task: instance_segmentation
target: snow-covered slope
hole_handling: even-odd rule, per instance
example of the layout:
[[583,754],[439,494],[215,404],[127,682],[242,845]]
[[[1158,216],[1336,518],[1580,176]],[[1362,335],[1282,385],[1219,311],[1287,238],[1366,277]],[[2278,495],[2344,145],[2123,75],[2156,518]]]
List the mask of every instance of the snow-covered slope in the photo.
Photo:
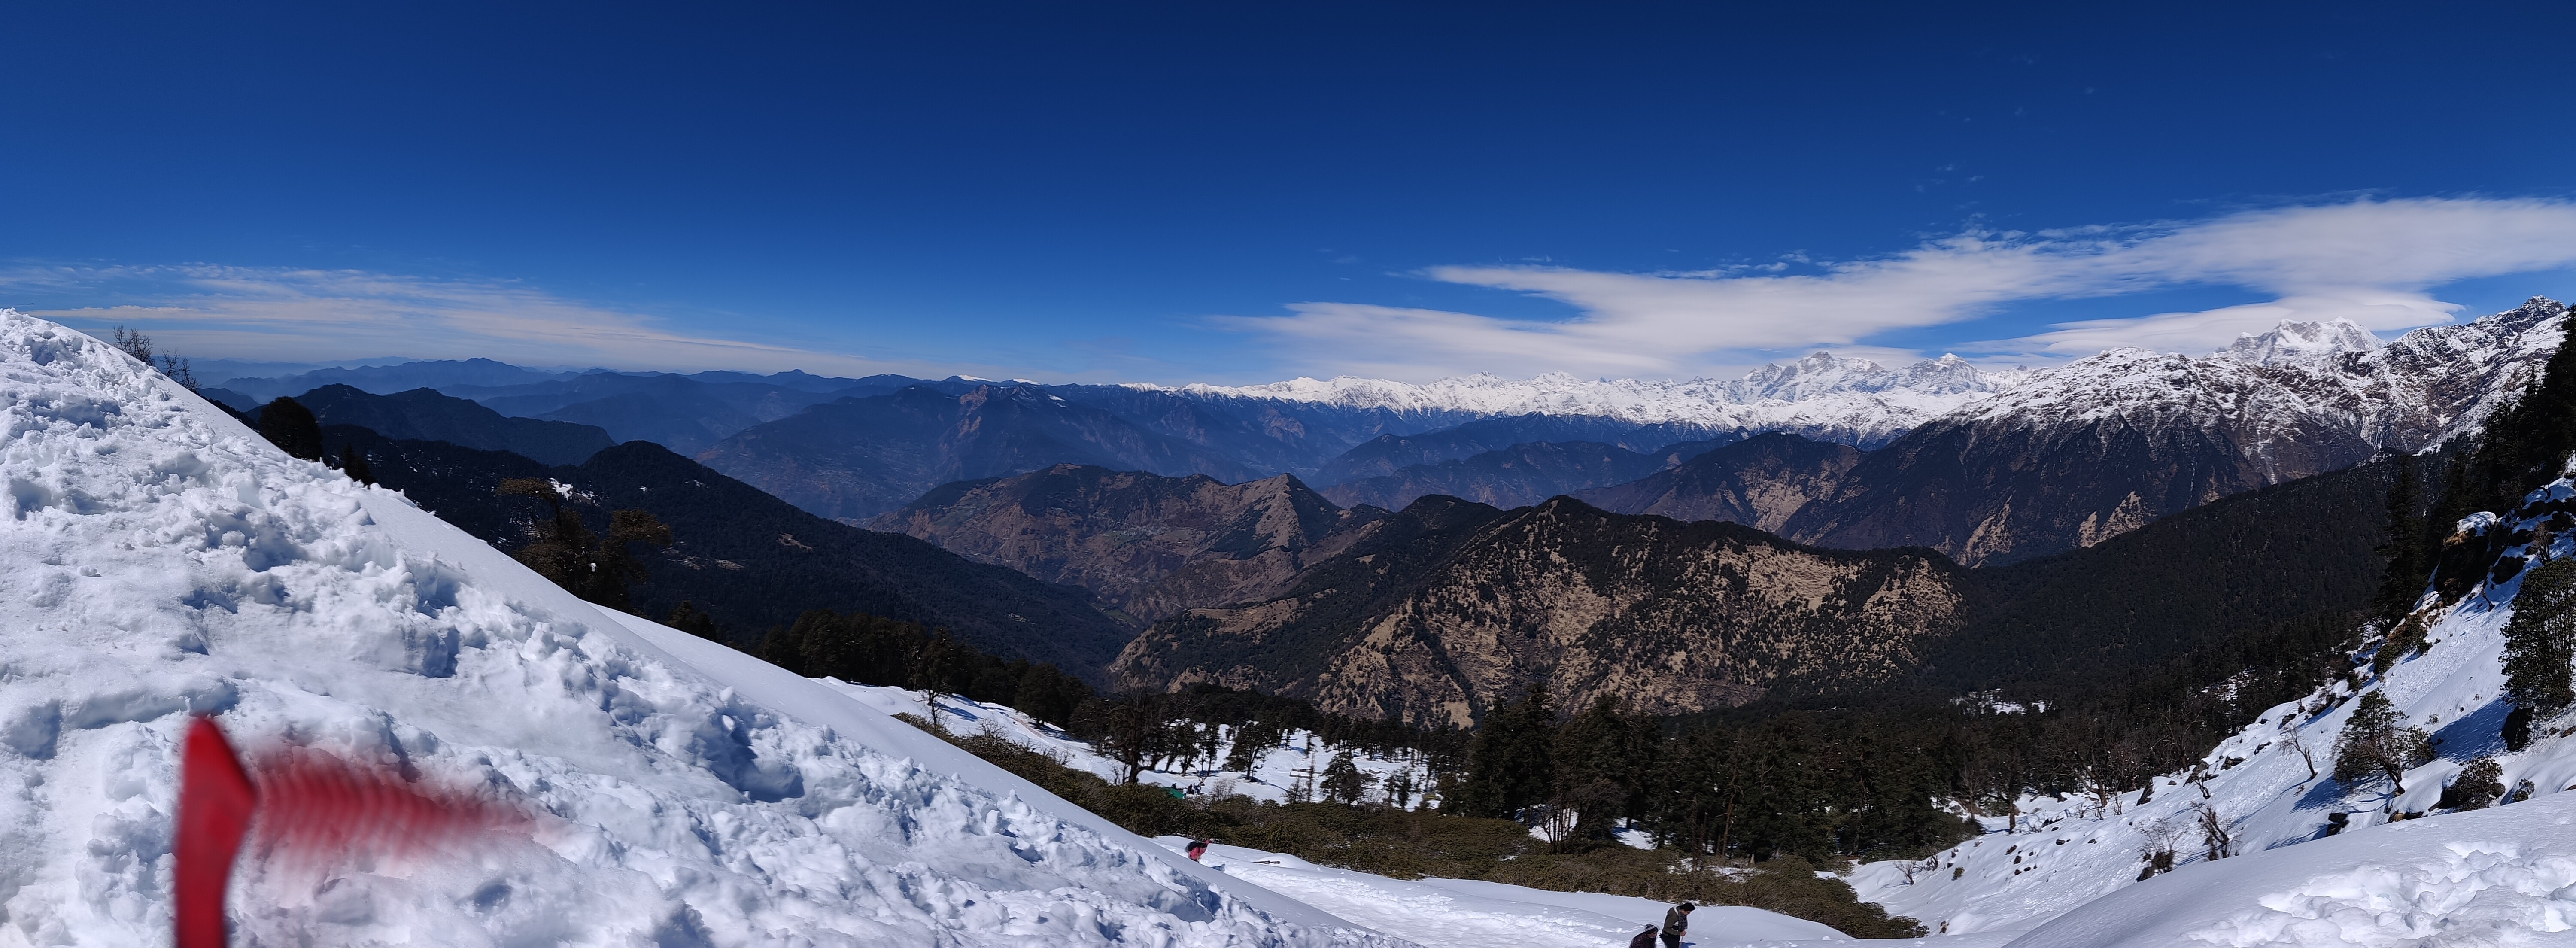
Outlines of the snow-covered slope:
[[[2370,675],[2367,652],[2358,657],[2362,691],[2380,691],[2413,724],[2432,732],[2440,758],[2405,774],[2403,795],[2391,795],[2386,782],[2349,788],[2330,779],[2335,743],[2360,694],[2341,681],[2262,713],[2257,722],[2220,743],[2194,771],[2158,777],[2147,802],[2138,793],[2024,799],[2014,833],[1998,817],[1987,820],[1993,832],[1921,863],[1872,862],[1850,878],[1862,898],[1952,933],[2024,929],[2063,916],[2015,945],[2475,945],[2532,943],[2497,934],[2520,925],[2532,932],[2568,932],[2576,917],[2576,818],[2576,717],[2535,723],[2533,743],[2519,753],[2505,752],[2498,732],[2509,705],[2501,697],[2501,633],[2526,570],[2499,584],[2484,584],[2431,617],[2428,651],[2399,658],[2383,676]],[[2430,811],[2465,762],[2492,754],[2508,790],[2529,781],[2534,798],[2497,809],[2392,822],[2392,816]],[[2576,479],[2563,478],[2525,498],[2522,510],[2487,529],[2522,530],[2576,499]],[[2211,864],[2199,824],[2204,809],[2216,813],[2239,857]],[[2175,849],[2181,868],[2141,883],[2147,851]],[[2506,556],[2576,556],[2576,539],[2562,535],[2546,551],[2515,548]],[[2327,840],[2337,813],[2347,827]]]
[[[1249,773],[1214,770],[1213,763],[1202,758],[1195,770],[1167,760],[1168,769],[1145,769],[1138,774],[1138,782],[1167,787],[1196,788],[1203,794],[1236,794],[1261,802],[1288,802],[1295,787],[1312,788],[1319,774],[1337,754],[1350,750],[1354,766],[1368,779],[1368,801],[1390,804],[1384,790],[1389,778],[1400,773],[1411,774],[1414,785],[1425,789],[1406,800],[1407,808],[1437,807],[1429,789],[1433,782],[1422,760],[1411,757],[1377,757],[1361,749],[1338,747],[1301,728],[1283,736],[1286,744],[1257,754]],[[938,699],[938,722],[955,733],[994,732],[1014,743],[1057,758],[1067,766],[1113,781],[1124,778],[1122,766],[1087,743],[1011,707],[942,694]],[[858,685],[827,678],[816,681],[880,713],[932,717],[926,692],[883,686]],[[1230,754],[1239,729],[1224,728],[1214,756],[1220,762]]]
[[[1645,926],[1659,924],[1669,905],[1640,898],[1592,893],[1555,892],[1493,882],[1430,878],[1406,881],[1314,864],[1294,856],[1219,844],[1203,857],[1210,865],[1379,930],[1437,948],[1620,948]],[[1708,948],[1785,940],[1829,940],[1851,945],[1852,939],[1823,924],[1750,907],[1709,905],[1693,912],[1689,945]],[[1188,843],[1177,836],[1157,839],[1178,850]]]
[[2178,945],[2220,948],[2363,946],[2533,946],[2576,944],[2576,817],[2576,795],[2561,794],[2500,809],[2435,817],[2193,867],[2093,901],[2008,944],[2016,948],[2155,948]]
[[213,408],[96,340],[11,311],[0,317],[0,771],[0,945],[146,945],[167,939],[174,743],[191,713],[215,713],[240,742],[305,744],[387,763],[532,809],[534,828],[449,862],[287,869],[249,860],[234,885],[232,919],[243,943],[507,945],[1303,945],[1400,943],[1170,853],[820,685],[685,634],[591,608],[398,496],[284,455]]
[[1952,355],[1891,370],[1869,361],[1819,352],[1785,365],[1764,365],[1738,380],[1696,379],[1687,381],[1587,380],[1559,372],[1519,381],[1481,374],[1417,384],[1346,376],[1327,380],[1305,378],[1254,386],[1187,385],[1168,390],[1146,385],[1133,386],[1201,396],[1307,402],[1345,408],[1491,416],[1535,414],[1601,416],[1641,424],[1676,423],[1743,432],[1788,431],[1819,440],[1875,446],[1931,418],[2013,387],[2027,375],[2019,370],[1987,373]]

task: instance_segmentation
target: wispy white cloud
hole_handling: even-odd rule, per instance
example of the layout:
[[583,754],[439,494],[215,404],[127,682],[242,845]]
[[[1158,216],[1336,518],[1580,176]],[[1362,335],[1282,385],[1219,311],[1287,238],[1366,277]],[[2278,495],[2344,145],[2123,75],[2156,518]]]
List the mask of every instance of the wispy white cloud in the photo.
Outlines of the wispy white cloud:
[[290,361],[386,356],[421,358],[495,358],[524,364],[769,371],[797,368],[831,374],[928,373],[939,369],[924,364],[682,332],[655,316],[584,303],[514,282],[407,276],[359,271],[188,265],[91,267],[25,266],[0,273],[0,289],[17,296],[88,303],[54,309],[20,304],[24,312],[82,327],[126,324],[150,331],[165,348],[198,356]]
[[2357,201],[2250,211],[2202,220],[2031,232],[1975,232],[1939,239],[1891,256],[1822,264],[1820,273],[1785,274],[1749,268],[1685,273],[1612,273],[1543,266],[1436,267],[1423,275],[1444,282],[1517,291],[1565,303],[1577,314],[1564,320],[1507,320],[1472,314],[1333,303],[1294,305],[1286,317],[1227,317],[1222,324],[1270,337],[1290,356],[1329,371],[1379,371],[1409,377],[1483,370],[1514,374],[1551,370],[1620,375],[1680,375],[1747,361],[1748,354],[1814,348],[1849,349],[1893,330],[1945,325],[1986,316],[2011,303],[2118,296],[2190,286],[2234,287],[2276,297],[2269,302],[2195,313],[2167,313],[2053,325],[2045,332],[1961,348],[1991,357],[2065,358],[2125,344],[2185,352],[2219,349],[2241,332],[2266,330],[2283,319],[2350,318],[2377,331],[2448,322],[2459,307],[2433,298],[2430,291],[2457,280],[2555,269],[2576,263],[2576,204],[2555,200],[2453,198]]

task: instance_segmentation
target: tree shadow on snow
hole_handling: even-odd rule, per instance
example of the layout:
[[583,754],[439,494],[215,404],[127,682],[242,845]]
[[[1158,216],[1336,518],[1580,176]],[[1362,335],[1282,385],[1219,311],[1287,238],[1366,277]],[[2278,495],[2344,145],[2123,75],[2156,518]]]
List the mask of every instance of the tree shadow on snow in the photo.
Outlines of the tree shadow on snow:
[[2294,810],[2324,809],[2341,802],[2349,795],[2350,789],[2330,777],[2321,777],[2293,806]]
[[2433,736],[2437,753],[2443,758],[2464,762],[2479,756],[2504,753],[2501,733],[2504,720],[2511,710],[2508,702],[2499,699],[2491,701],[2475,710],[2440,727]]

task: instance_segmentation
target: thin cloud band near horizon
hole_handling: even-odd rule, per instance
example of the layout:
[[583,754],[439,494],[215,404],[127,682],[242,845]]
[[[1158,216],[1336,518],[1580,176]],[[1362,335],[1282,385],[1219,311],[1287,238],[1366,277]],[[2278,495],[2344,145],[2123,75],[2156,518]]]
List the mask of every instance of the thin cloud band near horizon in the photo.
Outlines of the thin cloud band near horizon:
[[[2463,307],[2437,298],[2440,287],[2468,279],[2563,270],[2576,264],[2576,204],[2547,198],[2353,200],[2245,211],[2200,220],[2024,232],[1975,231],[1929,240],[1901,253],[1866,259],[1745,267],[1716,271],[1622,273],[1549,266],[1433,266],[1416,274],[1424,280],[1524,294],[1567,306],[1566,319],[1532,320],[1361,302],[1290,303],[1284,316],[1207,316],[1202,322],[1246,337],[1245,357],[1269,364],[1214,371],[1164,360],[1169,378],[1122,378],[1106,367],[1073,373],[1083,381],[1240,384],[1298,377],[1358,376],[1410,381],[1483,374],[1524,378],[1552,372],[1619,378],[1732,378],[1755,366],[1820,350],[1895,366],[1954,352],[1982,365],[2052,364],[2122,346],[2203,353],[2284,322],[2348,319],[2381,335],[2455,320]],[[804,371],[831,374],[1050,378],[1069,373],[1002,364],[963,353],[853,353],[676,328],[685,321],[569,299],[517,281],[419,277],[359,271],[210,265],[80,266],[26,264],[0,273],[0,288],[73,305],[0,304],[81,326],[138,325],[176,347],[210,356],[314,362],[402,354],[424,359],[545,352],[520,361],[630,369]],[[2120,297],[2191,286],[2230,287],[2272,299],[2208,310],[2053,323],[2042,332],[1921,347],[1885,343],[1889,334],[1971,323],[2015,303]]]

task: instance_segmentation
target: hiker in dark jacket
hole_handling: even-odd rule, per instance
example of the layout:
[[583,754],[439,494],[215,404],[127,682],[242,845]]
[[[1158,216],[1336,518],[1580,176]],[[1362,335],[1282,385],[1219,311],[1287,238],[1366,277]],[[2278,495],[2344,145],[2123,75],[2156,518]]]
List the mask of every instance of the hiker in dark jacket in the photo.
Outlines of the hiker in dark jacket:
[[1629,942],[1628,948],[1653,948],[1659,931],[1655,925],[1648,925]]
[[1680,948],[1687,928],[1689,915],[1696,906],[1690,902],[1682,902],[1668,911],[1662,925],[1661,937],[1666,948]]

